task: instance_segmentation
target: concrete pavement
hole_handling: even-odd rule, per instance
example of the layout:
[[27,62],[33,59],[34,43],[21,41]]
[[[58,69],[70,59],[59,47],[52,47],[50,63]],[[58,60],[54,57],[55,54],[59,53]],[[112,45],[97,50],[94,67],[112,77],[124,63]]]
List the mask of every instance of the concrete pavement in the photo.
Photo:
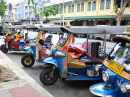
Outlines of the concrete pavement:
[[[11,70],[18,78],[18,80],[11,81],[7,82],[4,82],[0,83],[0,97],[54,97],[51,94],[42,87],[34,80],[28,75],[14,62],[10,59],[3,53],[0,50],[0,65],[5,67]],[[39,77],[39,74],[38,75]]]

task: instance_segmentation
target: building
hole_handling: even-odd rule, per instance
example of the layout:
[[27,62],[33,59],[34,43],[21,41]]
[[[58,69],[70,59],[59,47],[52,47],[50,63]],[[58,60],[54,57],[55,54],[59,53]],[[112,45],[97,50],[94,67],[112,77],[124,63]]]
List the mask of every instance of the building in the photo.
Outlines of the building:
[[[13,23],[21,22],[23,24],[29,24],[34,23],[37,18],[35,18],[35,16],[32,6],[34,6],[36,5],[37,13],[39,13],[40,14],[42,10],[41,11],[42,7],[42,2],[41,4],[42,0],[39,0],[39,2],[35,2],[34,1],[35,5],[33,5],[31,1],[29,6],[28,3],[28,2],[29,1],[25,0],[21,2],[16,5],[15,6],[15,21],[14,19]],[[43,19],[42,18],[41,14],[39,17],[39,20]]]
[[[118,5],[119,9],[118,7],[119,11],[120,9],[121,0],[65,0],[64,5],[64,15],[63,12],[63,1],[61,0],[61,1],[59,0],[59,2],[54,3],[46,4],[46,7],[51,6],[51,5],[57,8],[58,10],[58,12],[56,16],[50,16],[49,19],[51,23],[60,24],[62,21],[63,14],[64,16],[65,22],[71,22],[71,25],[80,26],[85,26],[102,25],[116,25],[116,16],[114,8],[113,10],[114,5]],[[130,25],[130,1],[127,5],[122,18],[121,25]]]

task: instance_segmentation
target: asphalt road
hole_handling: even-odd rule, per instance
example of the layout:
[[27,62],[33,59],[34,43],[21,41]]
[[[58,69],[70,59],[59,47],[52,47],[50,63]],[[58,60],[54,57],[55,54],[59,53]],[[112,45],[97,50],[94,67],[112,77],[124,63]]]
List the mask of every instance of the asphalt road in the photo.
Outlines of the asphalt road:
[[22,56],[27,53],[28,53],[30,52],[18,51],[9,51],[6,55],[15,62],[30,76],[40,85],[44,88],[55,97],[93,97],[94,95],[89,92],[89,87],[94,84],[100,81],[65,81],[65,82],[58,80],[54,85],[48,86],[42,84],[39,79],[39,75],[42,69],[42,65],[44,64],[35,62],[34,66],[30,68],[26,68],[22,66],[21,61]]
[[[41,63],[35,62],[34,66],[30,68],[26,68],[22,66],[21,61],[22,56],[30,52],[26,51],[9,51],[6,55],[15,62],[29,75],[40,85],[44,88],[55,97],[94,97],[94,95],[89,92],[89,87],[94,84],[100,82],[98,81],[65,81],[65,82],[58,80],[54,85],[48,86],[44,85],[40,82],[39,77],[40,73],[43,68],[42,67],[43,63]],[[75,41],[76,45],[80,45],[81,47],[81,43],[82,43],[87,40],[85,39],[87,38],[76,38]],[[55,46],[59,38],[59,36],[55,34],[53,34],[53,39],[52,39],[54,46]],[[107,49],[108,48],[112,45],[112,42],[107,42],[107,47],[108,45]],[[104,43],[100,40],[94,40],[90,39],[90,41],[97,41]]]

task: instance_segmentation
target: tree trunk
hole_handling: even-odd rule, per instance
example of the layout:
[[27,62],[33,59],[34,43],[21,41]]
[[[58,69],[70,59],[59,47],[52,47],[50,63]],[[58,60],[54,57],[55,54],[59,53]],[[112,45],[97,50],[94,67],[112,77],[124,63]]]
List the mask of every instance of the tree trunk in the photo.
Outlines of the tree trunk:
[[129,0],[123,1],[125,0],[121,0],[121,5],[120,10],[117,14],[117,22],[116,26],[120,26],[123,14],[127,4],[128,2],[129,4]]
[[120,26],[122,18],[123,13],[118,13],[117,18],[117,22],[116,26]]
[[37,24],[37,20],[36,11],[36,2],[35,5],[35,9],[34,7],[35,11],[35,24]]

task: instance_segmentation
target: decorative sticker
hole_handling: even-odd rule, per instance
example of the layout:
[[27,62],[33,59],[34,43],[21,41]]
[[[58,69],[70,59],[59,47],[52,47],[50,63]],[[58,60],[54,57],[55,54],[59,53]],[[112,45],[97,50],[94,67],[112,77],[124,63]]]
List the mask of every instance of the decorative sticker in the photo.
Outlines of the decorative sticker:
[[113,60],[111,60],[107,66],[107,67],[119,75],[120,75],[124,68],[124,66],[118,63]]

